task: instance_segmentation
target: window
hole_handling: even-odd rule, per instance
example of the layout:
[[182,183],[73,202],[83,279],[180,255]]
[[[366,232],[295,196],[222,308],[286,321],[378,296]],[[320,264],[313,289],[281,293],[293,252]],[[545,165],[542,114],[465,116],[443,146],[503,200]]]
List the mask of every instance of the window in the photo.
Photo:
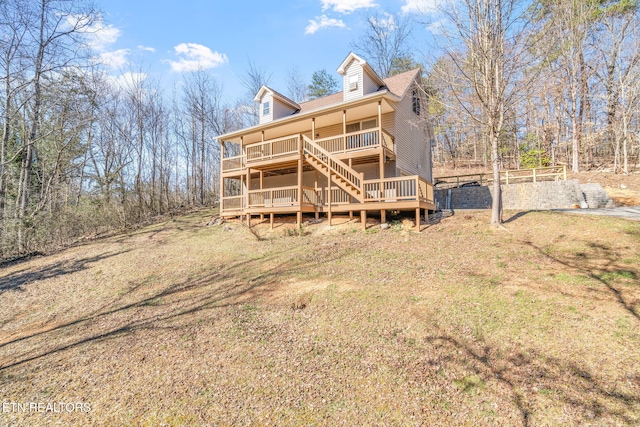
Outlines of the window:
[[415,114],[419,116],[420,116],[421,112],[421,104],[420,100],[419,93],[417,90],[413,90],[412,97],[412,109]]
[[269,103],[268,101],[263,103],[263,113],[262,111],[263,116],[269,115],[270,113],[270,101]]
[[349,90],[351,91],[356,90],[358,89],[358,85],[359,77],[356,73],[356,75],[353,75],[349,76]]

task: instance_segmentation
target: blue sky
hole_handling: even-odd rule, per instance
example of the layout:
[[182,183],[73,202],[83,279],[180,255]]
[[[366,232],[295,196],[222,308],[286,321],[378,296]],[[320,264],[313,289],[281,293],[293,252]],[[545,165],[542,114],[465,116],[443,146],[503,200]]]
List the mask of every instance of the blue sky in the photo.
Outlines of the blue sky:
[[[295,67],[308,82],[314,70],[326,69],[333,74],[350,50],[350,43],[362,35],[364,17],[370,14],[387,12],[426,19],[423,13],[432,10],[433,0],[282,0],[277,2],[230,0],[189,0],[185,1],[165,0],[96,0],[105,22],[97,24],[101,28],[96,34],[95,46],[108,66],[108,72],[117,79],[128,73],[144,73],[168,88],[184,74],[198,67],[210,70],[221,84],[226,98],[232,102],[244,93],[240,80],[250,60],[272,75],[270,86],[285,93],[288,72]],[[416,44],[429,32],[419,24],[413,33]]]

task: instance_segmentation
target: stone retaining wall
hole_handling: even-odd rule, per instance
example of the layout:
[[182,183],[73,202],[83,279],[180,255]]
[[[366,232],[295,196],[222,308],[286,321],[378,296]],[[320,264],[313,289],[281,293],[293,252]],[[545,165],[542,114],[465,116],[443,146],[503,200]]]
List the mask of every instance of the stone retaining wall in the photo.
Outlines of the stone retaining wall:
[[[613,202],[599,184],[580,184],[576,179],[566,181],[549,181],[533,183],[523,183],[502,185],[503,197],[503,208],[517,210],[539,210],[581,207],[586,208],[613,207]],[[437,209],[491,209],[493,187],[484,186],[455,188],[450,190],[444,189],[434,191]],[[450,206],[446,206],[448,196],[450,200]]]

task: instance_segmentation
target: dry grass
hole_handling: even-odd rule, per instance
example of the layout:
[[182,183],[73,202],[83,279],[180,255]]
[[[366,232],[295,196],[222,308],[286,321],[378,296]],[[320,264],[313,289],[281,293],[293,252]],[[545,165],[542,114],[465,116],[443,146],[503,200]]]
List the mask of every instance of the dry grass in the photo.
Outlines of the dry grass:
[[89,402],[91,413],[0,413],[0,425],[156,426],[161,425],[457,425],[595,426],[640,424],[640,237],[639,224],[613,218],[581,217],[541,212],[507,213],[507,231],[488,227],[489,212],[469,212],[446,218],[418,234],[403,230],[400,221],[384,232],[373,225],[364,233],[356,221],[328,228],[325,222],[309,224],[299,236],[283,224],[272,232],[263,223],[250,230],[236,222],[204,227],[211,214],[195,214],[60,252],[3,266],[0,272],[0,386],[3,402]]

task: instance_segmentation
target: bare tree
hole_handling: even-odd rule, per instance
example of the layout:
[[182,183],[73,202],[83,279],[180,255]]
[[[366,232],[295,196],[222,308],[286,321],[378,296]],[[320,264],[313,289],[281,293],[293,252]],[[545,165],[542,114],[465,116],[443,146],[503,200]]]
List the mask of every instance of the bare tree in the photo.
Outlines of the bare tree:
[[409,39],[412,29],[412,24],[409,18],[393,15],[386,13],[378,13],[366,18],[365,30],[361,38],[357,41],[351,44],[352,48],[361,53],[370,61],[373,68],[381,77],[385,78],[390,76],[394,67],[394,63],[397,66],[401,65],[398,61],[402,59],[407,59],[412,60],[409,51]]
[[268,86],[271,80],[272,75],[266,71],[266,69],[260,67],[250,60],[245,75],[240,79],[247,91],[241,102],[245,105],[242,111],[245,118],[245,125],[253,125],[258,123],[259,119],[259,112],[257,104],[253,100],[255,96],[262,86]]
[[305,81],[297,67],[294,67],[289,70],[287,78],[287,91],[286,95],[293,101],[298,103],[307,101],[309,96],[307,87],[309,86]]
[[[515,104],[517,100],[514,84],[517,77],[521,76],[524,55],[530,49],[525,36],[526,23],[519,14],[523,5],[517,0],[461,0],[449,2],[443,11],[450,21],[450,31],[444,31],[441,40],[446,42],[442,47],[448,58],[458,71],[455,76],[442,74],[438,76],[450,88],[458,110],[463,112],[474,121],[480,125],[484,136],[489,142],[493,175],[493,198],[491,223],[497,226],[502,223],[502,214],[499,146],[506,115]],[[473,96],[469,98],[464,96],[467,88],[471,89]]]

